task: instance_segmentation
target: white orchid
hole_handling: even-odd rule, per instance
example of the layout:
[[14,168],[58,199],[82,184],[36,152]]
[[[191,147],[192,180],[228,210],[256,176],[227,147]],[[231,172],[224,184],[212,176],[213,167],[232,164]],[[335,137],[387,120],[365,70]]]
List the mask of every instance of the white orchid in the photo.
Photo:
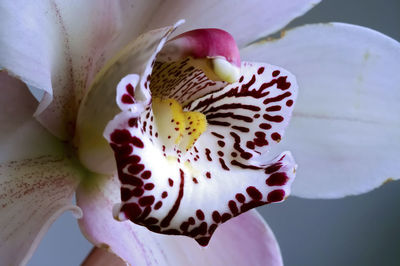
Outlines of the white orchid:
[[[260,205],[283,200],[289,193],[310,198],[335,198],[367,192],[389,179],[398,179],[399,164],[399,87],[400,43],[370,29],[339,23],[310,25],[290,30],[280,39],[247,44],[275,32],[319,2],[318,0],[275,1],[156,1],[41,1],[34,4],[20,0],[0,3],[0,74],[1,83],[0,180],[0,258],[3,265],[25,264],[48,227],[65,210],[74,210],[83,233],[96,247],[105,247],[131,265],[282,265],[279,247],[270,229],[255,211],[243,212]],[[108,254],[97,248],[85,263],[91,265]],[[38,105],[27,86],[45,91]],[[70,202],[76,190],[77,207]],[[187,19],[185,24],[175,23],[181,18]],[[189,238],[175,235],[185,235],[196,239],[198,243]],[[284,139],[283,133],[292,118]]]

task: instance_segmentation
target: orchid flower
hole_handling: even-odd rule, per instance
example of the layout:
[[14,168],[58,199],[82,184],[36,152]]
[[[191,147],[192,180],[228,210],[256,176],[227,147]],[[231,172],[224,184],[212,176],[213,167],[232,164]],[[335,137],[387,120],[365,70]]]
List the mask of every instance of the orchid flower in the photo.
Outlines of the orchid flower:
[[[76,214],[82,232],[95,246],[107,249],[130,265],[189,265],[193,263],[220,265],[283,265],[279,247],[271,230],[253,208],[268,203],[281,201],[290,194],[312,198],[334,198],[363,193],[375,188],[398,173],[399,129],[399,85],[400,43],[372,30],[347,24],[310,25],[290,30],[280,39],[247,44],[276,31],[317,4],[319,0],[273,1],[166,1],[161,4],[147,1],[41,1],[33,5],[23,0],[0,3],[0,77],[1,81],[0,182],[0,259],[6,265],[25,264],[51,223],[64,211],[71,210]],[[96,248],[85,263],[91,265],[106,257],[112,261],[117,259]],[[38,105],[28,88],[45,92]],[[77,206],[70,202],[75,192]],[[180,18],[188,20],[183,25]]]

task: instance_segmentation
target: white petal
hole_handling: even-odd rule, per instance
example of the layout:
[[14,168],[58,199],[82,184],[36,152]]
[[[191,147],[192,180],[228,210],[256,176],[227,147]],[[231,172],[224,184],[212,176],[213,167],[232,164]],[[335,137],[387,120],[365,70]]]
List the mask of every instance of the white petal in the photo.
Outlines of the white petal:
[[292,121],[287,133],[287,137],[282,143],[284,147],[290,149],[298,159],[299,167],[297,179],[294,183],[293,191],[295,195],[312,198],[333,198],[363,193],[375,188],[389,179],[399,179],[400,163],[400,76],[398,72],[400,68],[400,43],[375,31],[362,27],[337,23],[304,26],[287,32],[282,39],[258,43],[242,50],[243,58],[262,60],[285,67],[296,75],[299,85],[299,96]]
[[0,145],[1,149],[0,158],[0,252],[1,264],[8,265],[14,265],[25,264],[32,254],[43,236],[54,220],[66,210],[71,210],[79,215],[79,209],[72,205],[71,199],[78,180],[74,178],[77,172],[72,169],[73,165],[63,159],[63,145],[47,132],[32,116],[37,104],[35,98],[30,94],[28,89],[22,82],[10,77],[6,72],[0,72]]
[[95,75],[99,71],[106,61],[129,42],[140,34],[142,29],[141,23],[149,13],[143,12],[152,6],[145,2],[99,0],[101,1],[57,1],[41,1],[35,4],[20,0],[0,3],[0,22],[2,29],[0,36],[0,69],[4,68],[14,75],[19,77],[29,85],[47,91],[36,114],[41,123],[53,133],[63,139],[70,139],[74,132],[75,122],[79,104]]
[[143,34],[133,41],[111,60],[104,69],[100,72],[82,103],[78,115],[76,143],[79,148],[78,152],[81,161],[86,167],[92,171],[100,173],[112,173],[115,169],[115,164],[112,153],[107,142],[103,137],[103,132],[107,124],[119,111],[116,101],[120,104],[123,99],[116,98],[116,95],[123,95],[123,88],[118,85],[122,78],[130,74],[140,74],[140,79],[138,87],[136,84],[138,76],[129,75],[135,79],[130,82],[135,88],[135,101],[147,104],[151,101],[148,83],[150,82],[148,78],[152,70],[154,58],[163,46],[167,38],[172,32],[181,22],[181,21],[172,26],[151,31]]
[[194,0],[190,1],[184,0],[178,1],[163,1],[152,14],[153,19],[147,29],[158,27],[172,23],[178,18],[186,19],[187,23],[180,28],[178,32],[183,32],[197,28],[219,28],[225,30],[233,35],[240,47],[259,38],[270,34],[280,29],[297,17],[302,15],[314,6],[320,2],[320,0],[282,0],[278,2],[271,0],[254,0],[246,1],[214,0],[198,1]]
[[278,266],[283,265],[279,247],[273,233],[257,212],[251,211],[238,217],[222,226],[215,232],[215,236],[207,248],[202,248],[194,240],[178,236],[166,236],[150,232],[145,228],[134,224],[128,221],[120,222],[113,219],[111,213],[114,204],[120,201],[118,190],[120,185],[116,177],[106,181],[104,185],[89,191],[80,188],[77,192],[77,203],[83,209],[84,217],[78,221],[83,232],[90,241],[99,247],[105,247],[132,265],[140,266],[161,265],[171,266],[212,265],[220,266],[227,265]]

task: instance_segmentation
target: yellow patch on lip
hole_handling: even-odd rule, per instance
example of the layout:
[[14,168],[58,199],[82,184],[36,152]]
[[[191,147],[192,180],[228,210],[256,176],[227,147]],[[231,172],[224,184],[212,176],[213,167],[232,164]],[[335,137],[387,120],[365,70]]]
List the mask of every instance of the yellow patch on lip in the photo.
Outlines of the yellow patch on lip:
[[174,99],[166,98],[168,99],[153,98],[152,105],[154,117],[161,140],[165,143],[169,143],[177,145],[180,149],[185,151],[189,150],[200,136],[207,128],[207,123],[205,115],[199,112],[184,112],[179,102]]

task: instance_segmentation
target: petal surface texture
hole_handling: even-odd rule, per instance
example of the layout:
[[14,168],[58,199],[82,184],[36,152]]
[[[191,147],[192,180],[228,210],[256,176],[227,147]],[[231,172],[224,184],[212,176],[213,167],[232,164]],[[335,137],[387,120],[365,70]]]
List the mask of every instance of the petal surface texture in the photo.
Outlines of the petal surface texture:
[[0,22],[2,26],[0,37],[0,69],[4,68],[30,85],[46,92],[36,113],[38,120],[55,135],[64,140],[69,139],[73,136],[75,129],[75,123],[79,105],[95,75],[113,55],[142,32],[142,21],[146,21],[152,7],[147,1],[115,1],[111,0],[89,1],[68,1],[48,0],[32,5],[23,0],[0,3]]
[[[123,109],[137,107],[136,112],[141,111],[151,100],[148,83],[154,59],[156,55],[163,46],[167,38],[180,22],[172,26],[154,30],[144,33],[134,40],[108,62],[95,79],[88,93],[84,99],[79,110],[76,143],[79,148],[78,152],[81,161],[89,170],[99,173],[111,173],[115,171],[115,162],[109,145],[103,136],[103,132],[108,122],[120,111],[119,107]],[[115,91],[121,79],[127,75],[131,85],[128,91],[120,92]],[[120,98],[115,97],[123,95]]]
[[222,29],[230,33],[235,39],[240,48],[260,37],[264,37],[282,28],[292,20],[304,14],[314,6],[320,2],[319,0],[286,0],[277,2],[272,0],[228,1],[211,0],[201,1],[170,0],[161,2],[153,12],[151,22],[147,28],[150,29],[170,24],[178,18],[186,19],[188,21],[179,29],[179,33],[198,28],[217,28]]
[[[167,70],[169,77],[176,77],[175,82],[168,82],[162,71],[154,70],[150,79],[150,89],[153,95],[152,105],[148,105],[142,113],[126,110],[119,114],[107,126],[105,136],[109,141],[115,153],[119,177],[122,184],[121,193],[122,203],[118,219],[129,219],[154,231],[166,234],[182,234],[195,238],[202,246],[207,244],[218,225],[252,208],[269,203],[282,201],[290,192],[290,185],[294,179],[296,165],[290,153],[285,152],[271,160],[265,160],[262,155],[281,139],[283,132],[289,121],[297,91],[296,79],[285,70],[275,66],[265,64],[244,62],[241,68],[242,75],[238,81],[221,88],[194,68],[187,65],[188,60],[179,63],[180,68]],[[207,86],[220,88],[195,100],[191,100],[191,94],[207,90]],[[124,84],[117,87],[124,90],[132,84],[128,78]],[[162,87],[158,78],[165,81]],[[164,65],[160,68],[169,68],[169,64]],[[196,130],[203,132],[198,135]]]
[[262,60],[285,67],[294,73],[299,83],[300,93],[292,120],[282,145],[293,152],[299,163],[298,175],[293,185],[293,193],[298,196],[313,198],[334,198],[363,193],[379,186],[387,180],[400,178],[400,96],[400,77],[398,73],[400,66],[400,43],[375,31],[362,27],[338,23],[303,26],[286,32],[281,39],[257,43],[242,50],[242,58]]
[[84,216],[78,221],[83,232],[90,241],[97,246],[108,247],[110,251],[116,254],[131,265],[142,266],[170,266],[205,265],[213,265],[217,266],[230,265],[283,266],[279,247],[271,230],[256,211],[250,211],[228,222],[223,226],[216,230],[215,234],[208,247],[204,248],[191,239],[180,236],[167,236],[151,232],[145,228],[134,224],[128,221],[122,222],[115,221],[111,214],[114,205],[120,201],[118,189],[120,185],[117,178],[110,178],[103,186],[92,189],[90,194],[81,187],[77,192],[77,203],[82,208]]
[[9,76],[4,72],[0,72],[0,105],[2,109],[0,116],[0,145],[1,149],[0,162],[0,256],[2,265],[24,265],[31,256],[42,237],[54,220],[66,210],[71,210],[79,216],[80,209],[72,205],[71,200],[78,182],[75,176],[79,174],[73,169],[73,164],[64,158],[62,145],[41,126],[32,116],[38,103],[23,83]]

